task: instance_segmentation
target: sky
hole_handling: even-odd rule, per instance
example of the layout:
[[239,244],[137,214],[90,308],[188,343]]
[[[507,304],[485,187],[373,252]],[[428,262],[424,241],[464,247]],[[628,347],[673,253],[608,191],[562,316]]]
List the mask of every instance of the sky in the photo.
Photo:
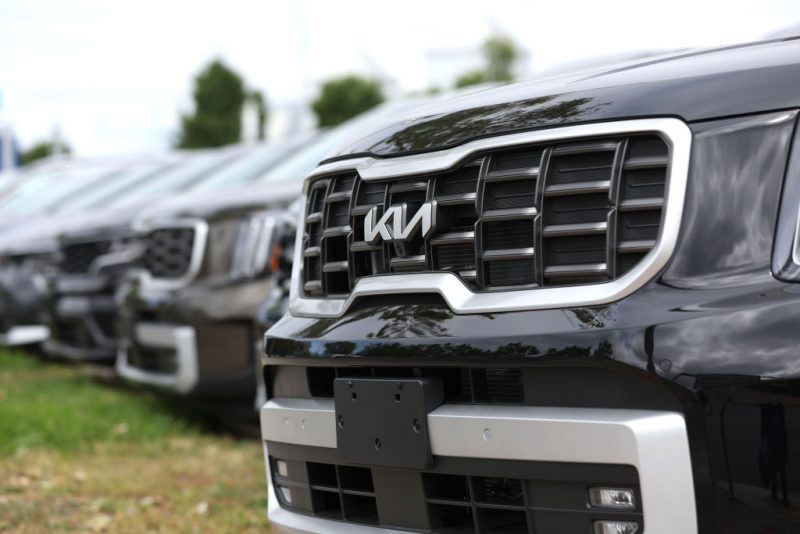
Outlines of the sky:
[[[442,84],[477,60],[480,43],[493,33],[507,34],[527,52],[520,72],[528,77],[581,60],[631,51],[707,47],[755,40],[800,21],[800,4],[792,0],[764,0],[757,2],[674,0],[667,2],[628,1],[414,0],[390,3],[377,0],[231,0],[208,2],[201,0],[0,0],[0,123],[12,127],[24,148],[59,133],[81,156],[167,150],[176,136],[180,114],[191,110],[192,77],[212,58],[220,57],[241,73],[249,85],[264,92],[274,110],[285,110],[311,101],[322,79],[348,73],[366,74],[388,81],[398,95]],[[275,113],[275,129],[280,129],[281,112]]]

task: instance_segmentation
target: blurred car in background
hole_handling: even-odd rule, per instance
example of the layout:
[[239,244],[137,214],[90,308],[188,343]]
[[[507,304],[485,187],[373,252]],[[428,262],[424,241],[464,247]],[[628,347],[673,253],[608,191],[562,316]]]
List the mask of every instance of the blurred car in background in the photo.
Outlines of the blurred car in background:
[[310,136],[302,136],[284,142],[246,147],[232,147],[185,154],[180,161],[139,182],[128,191],[119,193],[112,198],[106,197],[109,204],[102,209],[96,209],[68,222],[67,228],[61,228],[59,234],[59,260],[51,280],[49,304],[45,317],[51,336],[44,344],[45,353],[71,359],[112,362],[116,353],[116,309],[113,296],[119,282],[142,250],[133,238],[132,221],[144,209],[170,199],[171,195],[200,189],[211,192],[255,179],[306,143]]
[[42,322],[40,315],[47,295],[48,281],[56,261],[56,234],[61,228],[56,221],[59,213],[70,213],[93,207],[89,199],[99,196],[98,202],[104,200],[101,193],[115,191],[143,169],[152,169],[165,163],[169,157],[165,156],[157,159],[137,158],[61,161],[44,163],[22,174],[9,193],[0,200],[0,345],[24,345],[42,342],[48,337],[48,329]]

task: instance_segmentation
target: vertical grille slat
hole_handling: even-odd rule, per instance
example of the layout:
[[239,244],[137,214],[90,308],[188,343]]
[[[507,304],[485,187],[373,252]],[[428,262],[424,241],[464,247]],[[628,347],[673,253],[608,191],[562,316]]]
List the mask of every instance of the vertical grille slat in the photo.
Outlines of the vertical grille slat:
[[[473,291],[547,287],[601,283],[623,276],[657,244],[661,228],[670,155],[668,145],[656,134],[631,134],[491,150],[466,161],[450,171],[365,181],[354,171],[320,177],[309,185],[303,248],[303,287],[308,296],[347,295],[362,277],[394,273],[453,272]],[[406,240],[365,241],[365,218],[375,209],[376,221],[405,204],[406,220],[398,223],[402,229],[425,203],[435,203],[434,229],[424,237],[417,227]],[[391,228],[394,214],[383,221]]]

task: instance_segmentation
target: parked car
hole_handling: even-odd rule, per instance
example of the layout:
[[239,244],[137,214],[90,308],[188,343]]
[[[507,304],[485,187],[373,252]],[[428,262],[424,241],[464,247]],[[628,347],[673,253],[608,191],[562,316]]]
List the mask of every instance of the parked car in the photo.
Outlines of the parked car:
[[40,343],[48,337],[49,331],[41,316],[48,296],[48,280],[53,274],[57,258],[56,234],[65,228],[55,222],[56,213],[62,213],[67,219],[82,208],[90,208],[93,202],[101,202],[107,199],[101,195],[112,195],[143,174],[151,173],[170,158],[166,157],[115,160],[65,161],[46,163],[29,172],[14,185],[12,193],[0,200],[0,214],[5,216],[5,227],[0,232],[0,345],[24,345]]
[[115,290],[131,265],[138,259],[141,249],[134,239],[131,222],[143,211],[168,200],[174,194],[184,195],[195,190],[212,192],[255,179],[307,142],[308,136],[300,136],[284,142],[244,147],[238,146],[183,154],[179,161],[111,196],[106,194],[105,208],[92,210],[59,229],[59,262],[51,283],[51,296],[46,317],[51,334],[43,349],[51,355],[79,360],[113,363],[117,348]]
[[288,314],[267,332],[264,374],[269,399],[260,411],[269,478],[269,518],[274,532],[556,532],[562,534],[798,532],[800,523],[794,500],[800,479],[798,342],[800,261],[798,207],[800,203],[800,137],[795,133],[800,105],[800,40],[786,40],[683,53],[616,68],[503,87],[425,108],[413,119],[366,131],[318,167],[306,181]]

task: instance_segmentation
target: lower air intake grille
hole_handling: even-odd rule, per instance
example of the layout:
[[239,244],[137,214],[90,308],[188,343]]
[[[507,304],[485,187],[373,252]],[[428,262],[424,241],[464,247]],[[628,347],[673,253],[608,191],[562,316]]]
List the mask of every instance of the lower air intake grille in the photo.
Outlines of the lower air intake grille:
[[191,268],[194,251],[196,230],[191,227],[174,227],[170,228],[159,228],[151,231],[144,236],[144,252],[142,258],[142,267],[148,271],[153,278],[164,279],[177,279],[187,275]]
[[270,443],[270,468],[276,495],[281,506],[295,512],[333,520],[420,532],[472,534],[507,533],[511,534],[548,533],[571,534],[591,534],[596,520],[613,520],[635,523],[643,533],[643,519],[640,505],[631,510],[600,510],[589,505],[588,489],[612,484],[625,486],[638,494],[638,476],[634,467],[619,465],[547,463],[440,458],[433,470],[424,471],[345,466],[319,457],[330,457],[330,453]]
[[[657,134],[642,134],[589,138],[486,151],[447,172],[366,182],[354,171],[320,177],[309,184],[303,247],[303,290],[307,296],[347,296],[360,278],[393,273],[450,272],[455,274],[474,292],[602,283],[615,280],[630,270],[654,247],[660,235],[670,155],[668,144]],[[430,212],[432,216],[427,234],[425,224],[412,225],[415,216]],[[383,231],[371,239],[366,231],[368,220]],[[388,238],[405,229],[408,233],[396,239]]]

